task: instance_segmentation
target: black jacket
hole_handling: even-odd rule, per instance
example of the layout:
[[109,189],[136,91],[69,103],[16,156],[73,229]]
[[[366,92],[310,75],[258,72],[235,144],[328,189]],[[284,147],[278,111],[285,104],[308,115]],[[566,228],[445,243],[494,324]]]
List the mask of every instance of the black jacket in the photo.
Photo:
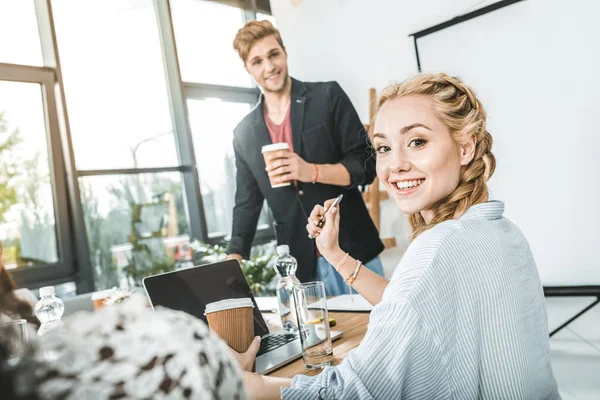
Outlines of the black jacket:
[[228,253],[238,253],[247,258],[250,252],[263,202],[265,198],[273,215],[275,233],[278,244],[288,244],[292,255],[298,260],[297,277],[303,282],[314,279],[316,262],[314,240],[309,239],[306,229],[307,219],[314,206],[343,193],[344,197],[340,206],[340,247],[365,263],[376,257],[384,248],[357,186],[371,183],[376,175],[374,157],[371,156],[365,130],[350,100],[337,82],[309,83],[292,79],[290,114],[294,151],[307,162],[319,164],[343,164],[350,173],[351,183],[349,187],[298,182],[297,186],[271,188],[261,150],[262,146],[270,144],[271,140],[263,116],[263,96],[250,114],[241,121],[234,131],[234,147],[237,171],[237,184],[233,217],[232,236],[228,246]]

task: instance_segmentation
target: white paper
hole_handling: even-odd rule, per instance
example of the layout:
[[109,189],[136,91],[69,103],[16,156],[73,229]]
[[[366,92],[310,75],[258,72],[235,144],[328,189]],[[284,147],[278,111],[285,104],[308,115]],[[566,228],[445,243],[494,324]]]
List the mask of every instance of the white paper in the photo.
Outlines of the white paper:
[[[373,306],[368,301],[358,294],[352,295],[354,299],[354,304],[349,295],[342,295],[331,298],[327,300],[327,307],[328,311],[350,311],[368,312],[372,310]],[[277,297],[255,297],[256,302],[260,311],[263,312],[279,312],[279,307]]]
[[357,294],[353,294],[354,304],[352,301],[350,295],[343,295],[337,296],[327,300],[327,305],[328,311],[371,311],[373,307],[365,298]]
[[278,300],[276,296],[271,296],[273,297],[255,297],[256,302],[258,307],[261,312],[279,312],[279,309]]

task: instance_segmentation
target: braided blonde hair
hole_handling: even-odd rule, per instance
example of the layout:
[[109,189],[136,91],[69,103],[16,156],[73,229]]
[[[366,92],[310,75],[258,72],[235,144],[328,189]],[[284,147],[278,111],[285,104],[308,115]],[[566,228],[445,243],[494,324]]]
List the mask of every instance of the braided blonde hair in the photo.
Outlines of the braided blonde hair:
[[[458,185],[454,191],[433,206],[433,217],[428,224],[419,212],[408,216],[411,229],[411,240],[426,230],[446,220],[457,219],[465,213],[468,208],[475,204],[486,202],[488,198],[488,191],[486,183],[493,174],[496,164],[495,158],[491,151],[493,140],[491,135],[486,129],[486,113],[482,104],[477,98],[471,88],[463,83],[459,78],[449,76],[443,73],[437,74],[420,74],[402,83],[390,85],[382,92],[376,102],[371,120],[374,121],[383,104],[396,98],[410,96],[425,96],[432,99],[434,111],[437,117],[448,129],[452,137],[458,144],[462,145],[475,138],[476,146],[473,158],[470,163],[462,167]],[[373,135],[373,123],[368,134]]]

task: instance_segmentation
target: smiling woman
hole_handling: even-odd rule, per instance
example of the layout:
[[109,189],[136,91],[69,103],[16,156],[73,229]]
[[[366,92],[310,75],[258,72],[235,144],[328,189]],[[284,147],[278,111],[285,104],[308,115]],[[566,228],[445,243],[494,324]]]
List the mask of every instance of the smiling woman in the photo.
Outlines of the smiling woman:
[[342,203],[328,211],[327,223],[320,229],[314,220],[324,207],[316,206],[308,220],[307,231],[318,238],[319,251],[358,292],[374,304],[366,336],[341,365],[326,369],[316,377],[297,376],[291,381],[279,381],[244,373],[250,397],[266,393],[288,399],[337,398],[387,399],[392,398],[507,398],[560,399],[551,366],[546,311],[543,290],[527,240],[518,228],[503,216],[504,204],[499,201],[488,201],[487,181],[495,169],[491,135],[486,131],[486,112],[472,90],[459,79],[442,74],[425,74],[386,88],[376,103],[371,136],[376,151],[378,176],[403,213],[409,214],[414,238],[389,282],[385,282],[340,249],[339,238]]
[[475,96],[472,90],[457,79],[443,75],[423,75],[402,85],[392,86],[382,93],[378,101],[378,108],[371,134],[377,154],[377,166],[378,174],[402,211],[409,215],[413,238],[425,230],[445,220],[459,218],[471,205],[488,201],[487,181],[495,170],[495,158],[491,152],[492,138],[485,128],[486,114],[482,104]]

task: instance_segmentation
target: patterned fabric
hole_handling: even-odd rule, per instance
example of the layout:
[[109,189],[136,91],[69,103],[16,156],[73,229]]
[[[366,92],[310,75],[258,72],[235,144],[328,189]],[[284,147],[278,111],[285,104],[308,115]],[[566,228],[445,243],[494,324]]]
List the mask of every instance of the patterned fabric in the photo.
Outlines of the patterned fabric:
[[154,312],[145,306],[145,298],[139,296],[120,304],[107,307],[95,313],[77,313],[65,319],[65,328],[61,331],[54,331],[40,338],[36,357],[36,374],[40,380],[37,393],[44,399],[84,399],[88,400],[116,398],[143,399],[245,399],[240,369],[224,343],[209,332],[207,326],[200,320],[185,313],[159,308]]
[[502,216],[504,204],[496,201],[473,206],[458,220],[446,221],[420,235],[412,243],[395,271],[381,301],[372,311],[367,333],[360,346],[353,350],[339,367],[329,367],[316,377],[298,376],[293,379],[291,388],[282,388],[282,398],[290,399],[560,399],[551,367],[546,309],[542,286],[528,243],[517,227]]

